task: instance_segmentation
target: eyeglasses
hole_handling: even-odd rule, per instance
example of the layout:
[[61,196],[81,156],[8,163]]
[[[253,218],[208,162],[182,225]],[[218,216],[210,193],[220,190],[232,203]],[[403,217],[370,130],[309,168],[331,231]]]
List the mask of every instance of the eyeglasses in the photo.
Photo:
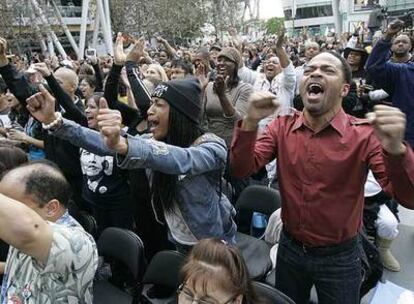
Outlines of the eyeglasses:
[[185,289],[185,284],[181,284],[177,290],[177,294],[181,296],[180,299],[180,304],[195,304],[193,303],[202,304],[230,304],[234,303],[235,298],[234,296],[230,299],[224,302],[219,302],[218,300],[212,299],[206,299],[200,298],[202,299],[196,299],[192,293],[186,287]]

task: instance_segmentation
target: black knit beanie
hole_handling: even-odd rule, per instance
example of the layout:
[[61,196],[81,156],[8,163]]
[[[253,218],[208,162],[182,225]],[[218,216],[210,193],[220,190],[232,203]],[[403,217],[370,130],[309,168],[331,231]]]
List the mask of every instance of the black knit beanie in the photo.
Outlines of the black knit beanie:
[[172,80],[167,82],[163,82],[156,86],[152,94],[152,97],[156,97],[164,99],[173,107],[192,121],[198,124],[201,107],[201,89],[198,81],[195,77],[182,80]]

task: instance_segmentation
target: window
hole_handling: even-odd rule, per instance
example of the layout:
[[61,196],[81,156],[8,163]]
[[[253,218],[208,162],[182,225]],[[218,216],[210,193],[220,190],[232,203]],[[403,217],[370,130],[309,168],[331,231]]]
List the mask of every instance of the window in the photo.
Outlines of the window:
[[292,18],[292,10],[290,9],[286,9],[288,10],[284,10],[285,21],[286,20],[291,20]]
[[372,10],[373,9],[376,7],[376,2],[378,1],[372,0],[354,0],[354,11]]
[[[333,16],[332,5],[321,5],[323,6],[319,6],[305,7],[297,8],[296,13],[295,19],[302,19],[313,18],[322,17]],[[292,11],[293,10],[289,9],[284,11],[285,16],[285,20],[292,20]]]

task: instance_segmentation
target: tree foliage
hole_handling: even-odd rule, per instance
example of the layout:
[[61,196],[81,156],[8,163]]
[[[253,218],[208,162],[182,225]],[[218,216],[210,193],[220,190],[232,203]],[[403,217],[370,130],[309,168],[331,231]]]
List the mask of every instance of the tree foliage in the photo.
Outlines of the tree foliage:
[[12,26],[13,20],[13,15],[15,15],[15,12],[12,3],[9,1],[4,0],[0,0],[0,12],[1,16],[0,21],[0,35],[3,37],[9,37],[12,31],[11,24]]
[[268,34],[276,34],[280,29],[284,27],[284,18],[273,17],[273,18],[268,19],[265,25],[267,35]]
[[168,35],[179,36],[192,36],[196,34],[198,30],[207,20],[202,0],[191,1],[183,0],[154,0],[150,1],[142,0],[120,0],[116,1],[111,1],[112,11],[113,31],[125,31],[137,35],[143,34],[152,35],[156,33],[164,33]]
[[112,11],[113,31],[125,31],[136,35],[145,34],[150,36],[156,33],[162,33],[166,36],[173,37],[195,37],[200,35],[199,29],[206,23],[210,23],[215,27],[217,32],[226,31],[230,27],[240,26],[243,12],[244,0],[196,0],[192,1],[184,0],[119,0],[115,1],[111,1]]

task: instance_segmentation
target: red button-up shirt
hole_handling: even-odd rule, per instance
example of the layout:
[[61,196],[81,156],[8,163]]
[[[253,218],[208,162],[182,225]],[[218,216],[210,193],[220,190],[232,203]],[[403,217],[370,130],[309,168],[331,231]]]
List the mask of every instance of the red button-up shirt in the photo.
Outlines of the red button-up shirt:
[[414,209],[414,153],[407,144],[407,153],[398,157],[389,155],[383,151],[371,125],[365,120],[358,119],[348,115],[341,110],[324,129],[316,133],[308,127],[302,113],[298,111],[291,116],[282,116],[272,121],[256,142],[256,131],[242,131],[240,121],[235,129],[230,158],[232,171],[235,176],[242,177],[247,176],[261,168],[276,157],[277,161],[277,171],[282,201],[282,219],[284,226],[294,238],[310,246],[322,246],[340,243],[356,235],[361,227],[364,201],[364,184],[366,180],[368,169],[372,170],[377,180],[385,191],[400,201],[406,207]]

